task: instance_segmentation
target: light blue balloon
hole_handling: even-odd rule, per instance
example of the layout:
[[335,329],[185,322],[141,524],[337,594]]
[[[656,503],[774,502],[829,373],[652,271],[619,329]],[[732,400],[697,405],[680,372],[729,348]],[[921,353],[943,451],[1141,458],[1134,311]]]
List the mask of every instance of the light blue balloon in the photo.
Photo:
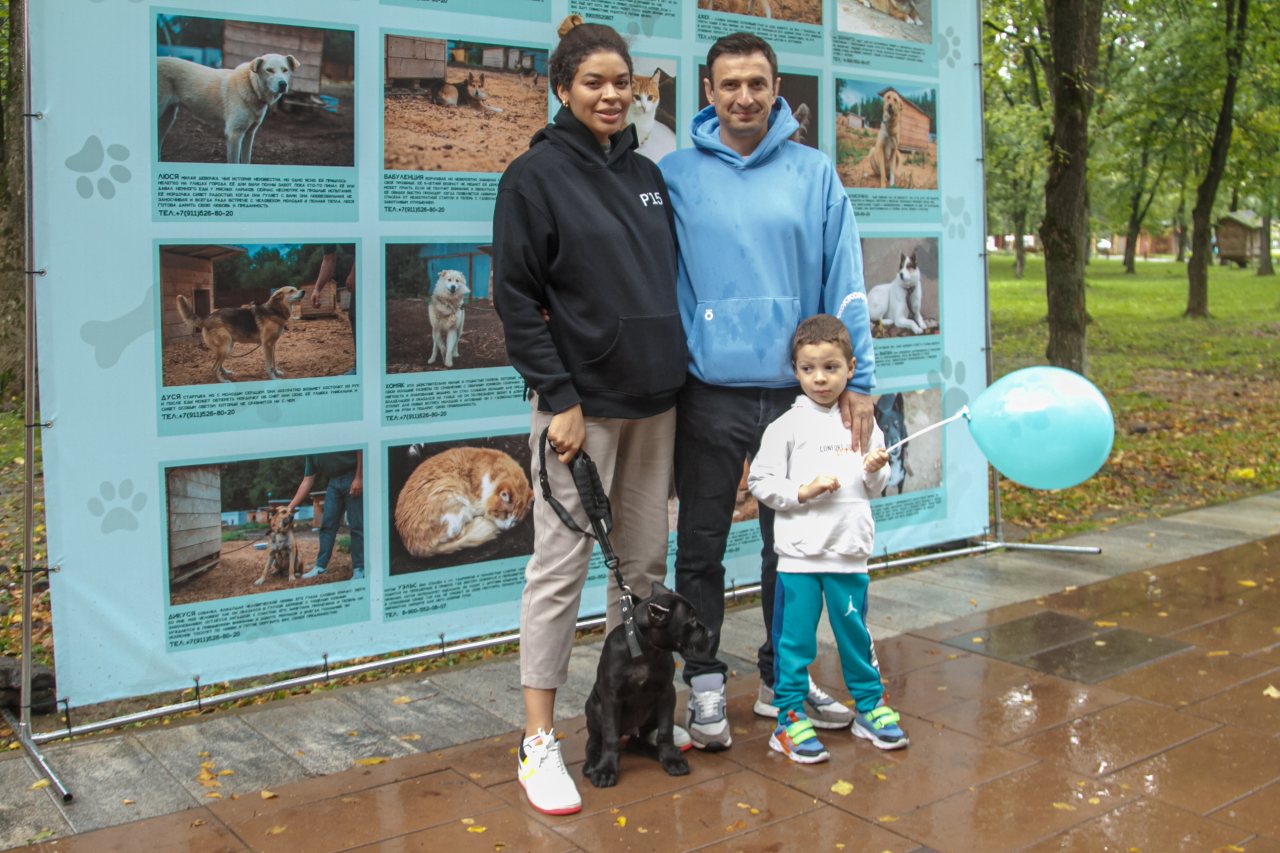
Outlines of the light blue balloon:
[[970,408],[969,430],[986,458],[1006,478],[1035,489],[1062,489],[1081,483],[1097,472],[1108,457],[1114,438],[1114,416],[1104,396],[1090,381],[1075,372],[1055,367],[1032,367],[1009,373],[981,392]]

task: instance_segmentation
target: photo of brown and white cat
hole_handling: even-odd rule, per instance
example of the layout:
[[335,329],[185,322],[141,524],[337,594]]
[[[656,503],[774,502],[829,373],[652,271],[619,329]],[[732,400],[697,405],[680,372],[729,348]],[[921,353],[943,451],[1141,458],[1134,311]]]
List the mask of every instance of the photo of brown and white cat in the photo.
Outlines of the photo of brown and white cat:
[[390,504],[393,516],[391,574],[478,562],[532,553],[532,524],[526,520],[534,498],[527,473],[527,436],[519,435],[432,444],[416,444],[389,448]]
[[675,105],[677,60],[635,56],[633,60],[635,71],[633,79],[633,100],[628,113],[628,119],[636,128],[638,143],[637,152],[656,162],[677,148]]

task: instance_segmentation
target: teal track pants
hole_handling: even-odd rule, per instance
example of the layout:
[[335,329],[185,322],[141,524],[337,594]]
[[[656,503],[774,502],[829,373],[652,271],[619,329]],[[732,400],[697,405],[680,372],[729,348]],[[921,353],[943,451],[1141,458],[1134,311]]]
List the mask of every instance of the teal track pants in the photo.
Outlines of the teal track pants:
[[866,626],[868,575],[864,573],[802,573],[778,572],[773,618],[776,665],[774,703],[782,716],[789,711],[804,712],[804,699],[808,691],[808,668],[816,656],[818,627],[825,597],[830,623],[836,640],[846,688],[855,701],[858,711],[864,713],[874,708],[883,696],[883,687],[874,654],[872,638]]

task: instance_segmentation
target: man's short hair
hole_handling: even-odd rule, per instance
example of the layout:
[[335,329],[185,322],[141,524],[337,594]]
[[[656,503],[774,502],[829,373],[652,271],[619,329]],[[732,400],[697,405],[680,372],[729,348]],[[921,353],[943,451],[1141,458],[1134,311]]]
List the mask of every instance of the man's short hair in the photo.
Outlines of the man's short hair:
[[737,32],[719,38],[709,49],[706,62],[708,76],[714,85],[713,65],[716,59],[723,55],[741,55],[745,56],[757,53],[763,54],[769,63],[771,70],[771,82],[778,77],[778,65],[775,52],[765,40],[751,33]]
[[846,359],[853,360],[853,348],[848,330],[842,321],[828,314],[818,314],[803,320],[799,325],[793,337],[791,352],[791,359],[794,366],[798,351],[802,346],[829,343],[837,345],[842,351]]

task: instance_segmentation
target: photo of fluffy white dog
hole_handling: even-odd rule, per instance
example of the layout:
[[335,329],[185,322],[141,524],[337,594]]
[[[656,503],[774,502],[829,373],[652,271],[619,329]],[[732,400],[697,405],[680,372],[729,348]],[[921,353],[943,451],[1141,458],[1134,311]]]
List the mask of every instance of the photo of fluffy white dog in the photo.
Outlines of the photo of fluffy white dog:
[[434,364],[440,356],[446,368],[452,367],[454,359],[458,357],[459,340],[463,332],[465,317],[464,300],[470,293],[465,275],[461,271],[448,269],[440,271],[432,288],[428,303],[428,310],[432,339],[432,351],[427,364]]

